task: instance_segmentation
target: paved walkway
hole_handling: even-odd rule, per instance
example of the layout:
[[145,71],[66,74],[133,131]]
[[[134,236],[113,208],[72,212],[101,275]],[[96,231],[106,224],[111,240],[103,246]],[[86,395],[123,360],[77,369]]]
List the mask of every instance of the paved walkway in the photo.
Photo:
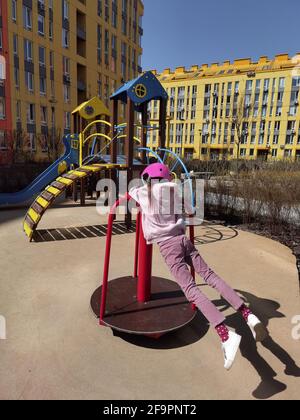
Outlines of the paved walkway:
[[[7,319],[7,340],[0,340],[0,399],[224,399],[250,399],[255,398],[298,399],[300,386],[300,343],[292,338],[292,318],[300,313],[298,276],[294,257],[289,249],[273,241],[245,232],[237,232],[229,228],[208,224],[196,229],[199,249],[210,265],[250,302],[254,310],[268,325],[272,338],[256,347],[242,320],[214,291],[202,286],[228,317],[228,323],[243,335],[241,351],[232,370],[227,373],[223,368],[222,355],[218,338],[200,315],[185,329],[156,341],[116,336],[108,329],[99,327],[89,307],[90,297],[101,281],[105,239],[101,225],[106,223],[106,219],[97,215],[94,207],[81,208],[61,205],[47,212],[40,226],[44,231],[39,243],[29,243],[22,231],[21,222],[26,209],[0,212],[0,314]],[[110,279],[132,273],[134,234],[123,233],[120,227],[118,235],[114,236]],[[154,274],[171,278],[156,249],[154,253]]]

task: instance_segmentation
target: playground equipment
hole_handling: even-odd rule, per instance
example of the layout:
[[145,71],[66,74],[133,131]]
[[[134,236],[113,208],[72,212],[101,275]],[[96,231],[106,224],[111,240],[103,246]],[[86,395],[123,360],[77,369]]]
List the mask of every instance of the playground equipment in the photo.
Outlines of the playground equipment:
[[[125,199],[118,199],[110,212],[108,223],[103,281],[102,286],[95,291],[91,298],[91,307],[95,314],[100,320],[100,325],[108,326],[115,330],[133,334],[150,336],[157,338],[170,331],[174,331],[188,324],[196,315],[195,307],[188,302],[180,288],[176,283],[170,280],[152,276],[152,245],[147,245],[143,232],[141,213],[137,214],[136,229],[136,239],[133,277],[127,276],[110,281],[108,286],[109,268],[113,227],[116,209],[124,202],[127,207],[130,197],[128,193]],[[112,133],[112,139],[118,138],[120,127],[126,127],[126,165],[128,184],[131,180],[134,170],[138,170],[140,175],[149,162],[152,155],[158,162],[163,163],[169,155],[176,161],[172,168],[172,173],[180,163],[185,174],[189,174],[183,163],[175,154],[165,148],[166,134],[166,116],[167,94],[160,83],[150,71],[143,75],[121,87],[111,98],[113,102]],[[155,127],[159,132],[159,148],[156,152],[147,147],[147,131],[154,128],[148,125],[148,116],[147,109],[148,103],[153,100],[158,100],[160,105],[159,128]],[[141,146],[138,150],[142,164],[135,165],[133,157],[133,142],[135,122],[134,111],[141,112]],[[127,124],[118,125],[118,101],[127,104]],[[117,143],[112,140],[110,144],[111,156],[111,164],[117,163]],[[128,209],[126,216],[127,225],[131,224],[131,213]],[[194,241],[194,228],[191,224],[190,229],[191,240]],[[192,193],[192,206],[194,200]]]
[[[105,326],[121,332],[158,338],[171,331],[175,331],[185,326],[193,320],[196,314],[196,306],[189,304],[179,286],[173,281],[166,279],[152,276],[152,258],[153,246],[146,243],[143,232],[141,212],[137,213],[136,228],[136,238],[133,276],[128,276],[115,279],[108,283],[114,216],[117,208],[124,200],[131,200],[129,193],[124,199],[117,201],[110,213],[108,223],[103,280],[102,286],[95,291],[91,298],[91,306],[94,313],[99,319],[101,326]],[[194,243],[194,228],[191,224],[190,229],[190,240]],[[195,275],[194,270],[191,275]]]
[[15,193],[5,194],[0,194],[0,205],[12,205],[25,202],[31,199],[34,195],[38,194],[41,190],[55,179],[59,174],[64,172],[73,165],[78,165],[78,148],[76,145],[76,137],[70,138],[72,136],[68,135],[63,137],[63,142],[65,149],[65,154],[56,161],[42,173],[27,187],[21,191]]
[[[78,184],[80,188],[80,204],[85,205],[86,185],[87,180],[96,175],[96,181],[101,171],[106,171],[106,176],[116,182],[120,170],[127,172],[128,185],[133,177],[134,172],[140,173],[146,165],[148,120],[147,109],[148,103],[153,100],[158,100],[160,104],[159,144],[163,152],[165,145],[165,139],[167,94],[158,80],[151,72],[147,72],[137,78],[125,84],[112,95],[112,123],[108,122],[109,112],[99,99],[95,98],[81,105],[73,111],[74,123],[75,130],[80,130],[78,135],[69,136],[73,143],[74,149],[77,149],[77,161],[73,168],[67,167],[64,173],[60,173],[58,178],[49,185],[36,199],[30,208],[24,220],[24,231],[31,241],[37,227],[46,210],[52,205],[56,198],[72,186],[74,200],[77,202]],[[119,102],[127,103],[127,124],[118,125],[118,116]],[[141,137],[140,141],[134,134],[135,124],[135,111],[141,112]],[[118,154],[118,143],[121,139],[125,139],[125,155]],[[137,150],[140,154],[139,159],[134,159],[134,145],[137,141],[142,146]],[[127,227],[131,226],[131,213],[127,212],[126,221]],[[104,140],[104,146],[99,145],[99,139]],[[90,123],[90,118],[97,118]],[[96,128],[96,132],[92,132],[92,128]],[[121,132],[126,129],[126,133]]]

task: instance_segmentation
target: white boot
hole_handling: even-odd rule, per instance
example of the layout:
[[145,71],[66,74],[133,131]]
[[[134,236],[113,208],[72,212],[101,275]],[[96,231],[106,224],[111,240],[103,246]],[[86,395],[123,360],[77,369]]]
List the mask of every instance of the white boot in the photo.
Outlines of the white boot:
[[251,314],[248,317],[248,319],[247,323],[249,327],[256,342],[260,342],[265,340],[269,334],[267,329],[255,315]]
[[231,368],[236,356],[241,340],[241,336],[232,331],[229,331],[229,338],[226,342],[222,343],[222,347],[224,355],[224,367],[227,371]]

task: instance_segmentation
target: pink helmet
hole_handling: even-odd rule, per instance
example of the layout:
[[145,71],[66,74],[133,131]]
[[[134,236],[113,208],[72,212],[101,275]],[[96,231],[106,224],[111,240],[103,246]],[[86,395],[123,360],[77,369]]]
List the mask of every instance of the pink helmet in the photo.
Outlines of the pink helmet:
[[172,176],[168,167],[165,165],[161,163],[155,163],[150,165],[146,168],[142,174],[142,178],[146,179],[147,178],[153,179],[154,178],[159,178],[166,179],[170,182],[172,180]]

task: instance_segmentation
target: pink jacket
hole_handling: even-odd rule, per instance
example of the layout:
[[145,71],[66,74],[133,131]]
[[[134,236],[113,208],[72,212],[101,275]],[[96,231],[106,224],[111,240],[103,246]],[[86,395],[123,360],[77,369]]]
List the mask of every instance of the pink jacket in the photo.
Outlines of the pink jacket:
[[163,183],[157,183],[152,186],[150,191],[147,185],[146,186],[133,188],[129,191],[130,196],[140,205],[142,212],[142,222],[144,235],[147,242],[149,244],[159,243],[179,235],[185,234],[186,227],[182,209],[182,203],[177,184],[170,182],[165,182]]

